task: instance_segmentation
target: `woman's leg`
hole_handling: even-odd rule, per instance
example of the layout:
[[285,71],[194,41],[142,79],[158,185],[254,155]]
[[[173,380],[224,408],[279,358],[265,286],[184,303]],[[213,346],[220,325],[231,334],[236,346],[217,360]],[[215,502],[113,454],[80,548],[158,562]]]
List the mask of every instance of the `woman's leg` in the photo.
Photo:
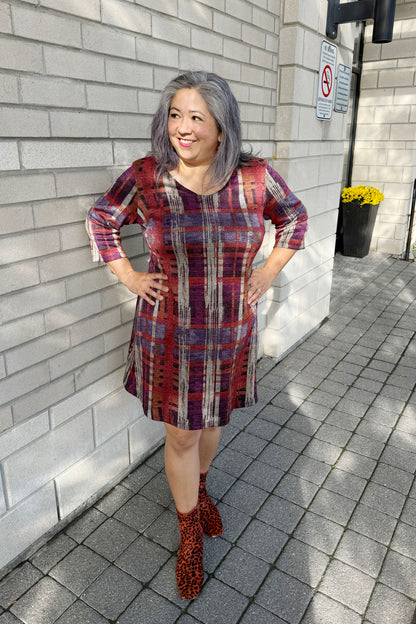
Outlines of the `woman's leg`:
[[219,512],[207,493],[205,484],[208,471],[217,450],[221,434],[221,427],[216,427],[203,430],[201,436],[199,445],[200,463],[200,467],[199,494],[198,498],[199,504],[201,525],[204,532],[211,537],[216,537],[222,534],[223,530],[223,526]]
[[209,470],[211,463],[215,456],[221,436],[221,427],[215,427],[202,430],[199,445],[200,471],[201,473],[205,473]]
[[190,599],[196,598],[201,590],[204,578],[203,563],[203,538],[198,501],[200,465],[199,456],[199,449],[200,431],[192,431],[182,430],[165,423],[166,431],[165,454],[165,465],[166,473],[177,511],[181,539],[176,568],[176,576],[178,588],[181,598]]
[[200,469],[199,446],[201,434],[201,430],[195,431],[183,430],[175,427],[169,424],[165,423],[166,432],[165,451],[165,469],[170,488],[177,508],[182,513],[186,513],[192,510],[196,506],[198,498],[198,489]]

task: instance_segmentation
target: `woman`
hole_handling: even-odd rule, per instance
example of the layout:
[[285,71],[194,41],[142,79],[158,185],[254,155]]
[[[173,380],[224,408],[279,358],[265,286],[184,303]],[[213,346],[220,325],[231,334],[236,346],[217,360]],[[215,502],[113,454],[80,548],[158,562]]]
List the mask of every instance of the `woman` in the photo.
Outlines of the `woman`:
[[[275,171],[262,161],[242,151],[239,110],[228,84],[217,75],[204,72],[188,72],[171,81],[164,90],[152,124],[152,155],[135,162],[95,204],[89,213],[87,224],[94,258],[106,261],[113,272],[138,298],[124,382],[126,389],[141,400],[145,414],[155,420],[164,421],[166,429],[165,460],[166,474],[176,506],[181,538],[176,573],[179,592],[183,598],[195,598],[201,590],[203,579],[203,531],[210,536],[219,536],[223,530],[220,514],[205,490],[205,480],[219,443],[221,427],[227,424],[233,408],[253,405],[256,401],[255,369],[256,361],[256,304],[284,266],[301,246],[306,228],[306,210]],[[138,272],[133,269],[120,244],[119,228],[128,223],[140,223],[150,250],[149,272]],[[252,270],[251,265],[264,236],[264,218],[272,220],[276,227],[276,245],[263,268]]]

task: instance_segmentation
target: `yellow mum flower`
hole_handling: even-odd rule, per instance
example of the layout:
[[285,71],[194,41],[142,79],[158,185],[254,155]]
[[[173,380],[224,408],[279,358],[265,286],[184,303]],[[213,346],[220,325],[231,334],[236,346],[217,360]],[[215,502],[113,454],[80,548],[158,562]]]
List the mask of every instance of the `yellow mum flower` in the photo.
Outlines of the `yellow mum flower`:
[[359,202],[361,204],[359,205],[368,204],[378,205],[384,198],[383,193],[378,189],[374,187],[370,186],[361,185],[359,186],[351,187],[347,187],[343,189],[341,196],[343,203],[355,202]]

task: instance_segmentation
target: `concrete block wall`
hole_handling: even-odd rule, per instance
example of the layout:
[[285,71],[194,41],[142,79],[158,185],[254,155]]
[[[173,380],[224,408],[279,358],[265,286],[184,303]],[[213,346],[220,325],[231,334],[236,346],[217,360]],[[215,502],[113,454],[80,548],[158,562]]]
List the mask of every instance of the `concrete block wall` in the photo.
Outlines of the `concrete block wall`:
[[405,248],[413,184],[416,175],[416,1],[397,0],[393,41],[387,44],[377,45],[371,43],[372,25],[366,28],[361,94],[360,98],[352,184],[370,184],[382,190],[385,197],[379,208],[371,245],[371,249],[384,253],[401,255]]
[[[302,0],[282,0],[279,46],[278,101],[276,113],[274,166],[283,176],[291,188],[304,202],[308,209],[310,220],[305,250],[297,254],[278,279],[268,294],[263,313],[265,354],[270,355],[281,355],[317,327],[328,314],[338,208],[344,156],[343,143],[346,132],[346,115],[334,112],[331,120],[321,122],[315,118],[321,43],[325,36],[327,1],[306,2]],[[337,63],[351,65],[355,30],[355,25],[343,25],[335,42],[338,48]]]
[[[0,570],[4,570],[46,534],[54,530],[120,478],[161,441],[164,428],[144,418],[137,401],[120,388],[135,301],[104,265],[92,265],[83,222],[89,206],[134,159],[145,155],[149,147],[149,126],[162,86],[180,70],[202,68],[218,72],[228,79],[241,106],[244,135],[261,155],[272,160],[274,152],[280,12],[280,0],[21,0],[0,0],[0,295]],[[133,226],[124,231],[125,246],[137,267],[145,267],[147,258],[140,232]]]

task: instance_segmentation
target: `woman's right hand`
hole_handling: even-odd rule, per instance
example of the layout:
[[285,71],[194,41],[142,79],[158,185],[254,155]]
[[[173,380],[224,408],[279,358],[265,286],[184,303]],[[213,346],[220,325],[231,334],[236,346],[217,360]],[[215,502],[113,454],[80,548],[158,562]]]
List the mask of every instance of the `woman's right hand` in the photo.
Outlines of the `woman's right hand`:
[[169,290],[169,288],[161,282],[169,279],[165,273],[155,273],[141,272],[130,270],[124,278],[123,282],[128,289],[133,293],[141,297],[152,305],[155,305],[155,300],[163,301],[162,300]]

